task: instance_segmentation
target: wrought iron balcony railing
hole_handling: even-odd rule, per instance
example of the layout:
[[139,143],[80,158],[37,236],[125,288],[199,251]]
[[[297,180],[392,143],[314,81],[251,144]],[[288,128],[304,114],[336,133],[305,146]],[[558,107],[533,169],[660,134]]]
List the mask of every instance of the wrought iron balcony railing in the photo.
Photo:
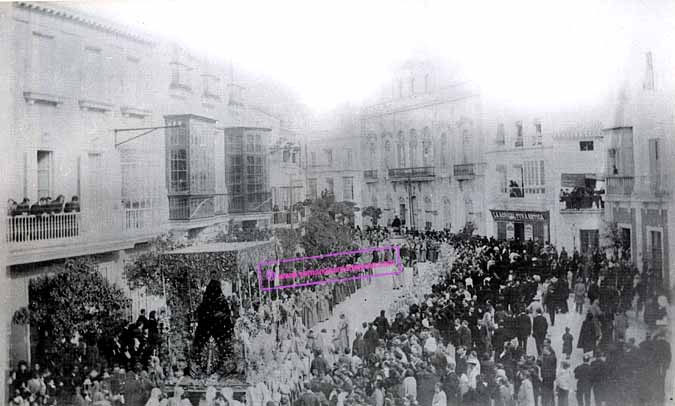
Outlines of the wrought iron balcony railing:
[[377,180],[378,178],[378,171],[376,170],[365,170],[364,173],[364,179],[367,181]]
[[475,164],[472,163],[468,164],[460,164],[454,165],[453,170],[453,176],[463,178],[468,178],[472,177],[476,175],[476,171]]
[[433,178],[435,175],[434,167],[414,167],[412,168],[401,168],[389,169],[389,177],[393,179],[401,179],[403,180],[408,179]]

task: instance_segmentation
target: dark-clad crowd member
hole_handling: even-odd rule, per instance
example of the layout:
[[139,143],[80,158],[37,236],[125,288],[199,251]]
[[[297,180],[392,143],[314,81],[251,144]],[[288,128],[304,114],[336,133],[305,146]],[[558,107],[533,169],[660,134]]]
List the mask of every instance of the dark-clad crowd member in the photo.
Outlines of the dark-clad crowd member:
[[370,323],[368,329],[365,333],[363,338],[364,342],[364,348],[366,356],[365,359],[369,359],[370,355],[374,353],[379,341],[379,336],[378,332],[374,323]]
[[532,321],[527,313],[522,308],[518,315],[517,320],[517,336],[520,348],[523,353],[527,353],[527,344],[528,338],[532,331]]
[[547,341],[543,347],[543,351],[540,360],[541,368],[542,390],[542,406],[554,406],[554,385],[557,373],[557,359],[555,353],[551,347],[549,342]]
[[577,348],[581,348],[585,354],[594,350],[595,350],[597,341],[599,337],[599,332],[596,324],[594,321],[592,313],[588,312],[586,318],[582,324],[578,339]]
[[591,406],[590,400],[592,384],[592,369],[590,365],[590,357],[587,355],[583,355],[583,363],[575,368],[574,374],[577,381],[576,392],[577,406]]
[[311,370],[317,371],[321,376],[325,375],[328,371],[328,363],[325,359],[320,349],[315,350],[315,356],[311,363]]
[[535,339],[537,349],[537,353],[541,356],[543,348],[544,340],[546,337],[548,327],[548,323],[546,319],[543,315],[541,309],[537,309],[537,314],[534,318],[532,328],[532,334]]
[[600,405],[607,400],[607,383],[609,376],[607,369],[606,360],[603,354],[599,352],[591,363],[591,386],[596,405]]
[[381,310],[380,315],[375,319],[373,323],[377,328],[377,332],[379,336],[380,339],[385,339],[389,331],[389,324],[388,320],[385,316],[385,310]]
[[457,345],[463,347],[468,348],[472,347],[473,342],[472,337],[472,333],[468,326],[468,320],[462,320],[460,326],[457,331]]
[[655,394],[655,400],[656,404],[663,404],[666,386],[665,381],[666,375],[671,363],[672,358],[672,354],[666,331],[662,331],[657,333],[653,341],[652,347],[653,353],[655,376],[654,382]]
[[303,386],[305,390],[302,394],[298,400],[299,406],[322,406],[317,395],[312,391],[311,385],[309,381],[305,381]]

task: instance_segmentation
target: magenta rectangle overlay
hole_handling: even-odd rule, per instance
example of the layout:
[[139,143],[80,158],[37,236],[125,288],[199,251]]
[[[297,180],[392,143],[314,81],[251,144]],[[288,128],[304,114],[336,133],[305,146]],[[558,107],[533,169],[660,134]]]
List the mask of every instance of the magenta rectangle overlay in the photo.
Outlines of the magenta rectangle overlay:
[[[404,270],[400,256],[400,246],[384,246],[382,247],[375,247],[359,249],[359,250],[339,252],[314,256],[302,257],[263,261],[259,262],[257,270],[258,275],[259,287],[261,291],[271,291],[279,289],[304,287],[307,286],[321,285],[329,283],[335,283],[368,278],[391,276],[401,274]],[[349,255],[371,253],[375,251],[388,251],[393,250],[395,254],[395,264],[397,267],[397,271],[377,274],[361,274],[354,276],[322,280],[310,281],[281,286],[267,287],[262,287],[263,275],[263,266],[271,266],[278,265],[282,263],[297,262],[308,260],[327,258],[331,257]],[[366,263],[361,265],[378,264],[376,263]]]

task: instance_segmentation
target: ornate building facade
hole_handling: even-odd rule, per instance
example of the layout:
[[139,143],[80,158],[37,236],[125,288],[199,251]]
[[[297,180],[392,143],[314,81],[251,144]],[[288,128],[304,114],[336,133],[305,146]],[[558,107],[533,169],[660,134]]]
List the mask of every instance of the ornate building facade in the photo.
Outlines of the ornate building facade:
[[380,207],[383,211],[384,222],[389,224],[397,215],[406,226],[422,230],[449,228],[455,231],[462,229],[467,223],[472,223],[480,233],[484,233],[486,218],[484,214],[485,177],[484,144],[481,118],[483,106],[478,89],[471,83],[447,76],[438,65],[423,60],[405,64],[396,75],[391,88],[378,102],[364,107],[359,117],[364,185],[362,191],[363,205]]

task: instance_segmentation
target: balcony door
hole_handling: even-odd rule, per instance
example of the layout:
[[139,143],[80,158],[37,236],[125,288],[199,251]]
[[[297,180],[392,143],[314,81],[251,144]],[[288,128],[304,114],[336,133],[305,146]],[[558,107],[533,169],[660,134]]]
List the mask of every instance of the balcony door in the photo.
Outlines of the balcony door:
[[649,239],[648,239],[651,258],[651,267],[659,279],[663,281],[663,270],[662,261],[663,257],[662,246],[662,235],[661,231],[651,230],[649,233]]
[[405,204],[403,203],[401,203],[399,207],[399,218],[400,218],[403,225],[407,224],[406,223],[407,213],[407,209]]
[[581,254],[590,254],[594,252],[599,246],[599,230],[580,230],[580,244]]

